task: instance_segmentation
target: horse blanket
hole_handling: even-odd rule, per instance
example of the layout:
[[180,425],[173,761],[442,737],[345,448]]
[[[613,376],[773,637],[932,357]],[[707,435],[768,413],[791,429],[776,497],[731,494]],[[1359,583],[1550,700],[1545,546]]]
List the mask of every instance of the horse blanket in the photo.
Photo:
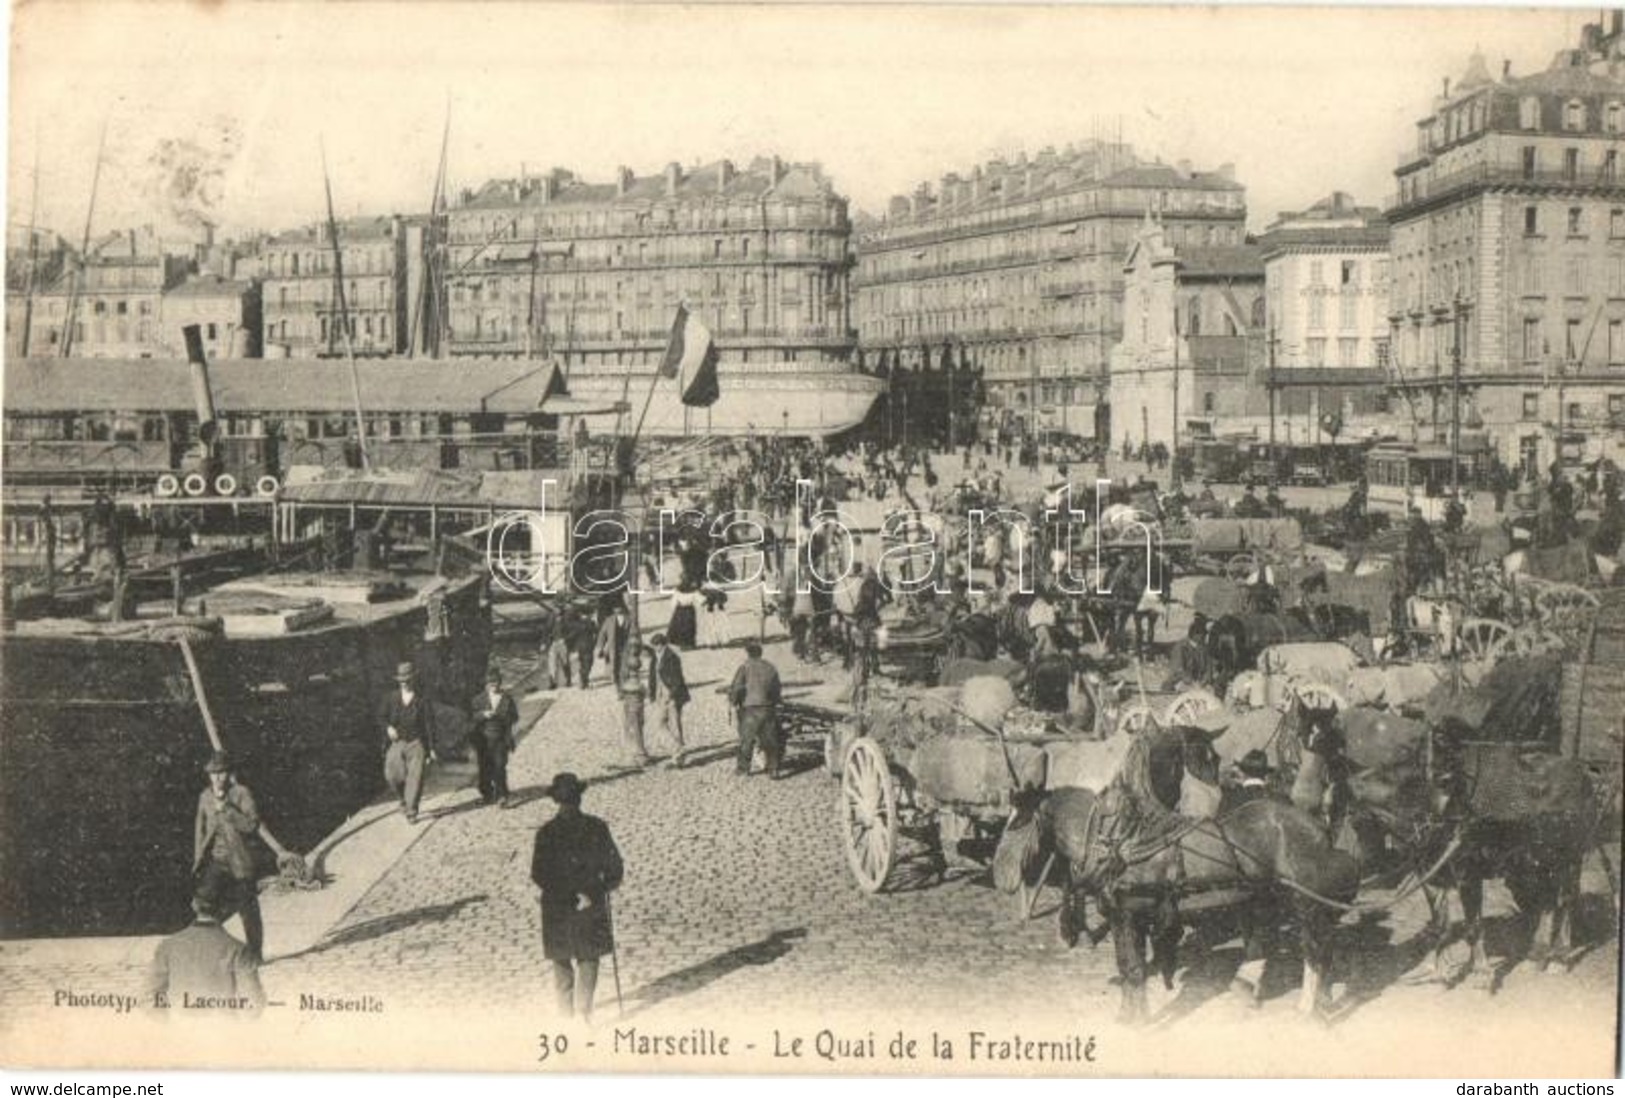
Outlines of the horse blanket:
[[[1380,635],[1392,631],[1391,613],[1395,574],[1389,568],[1370,574],[1351,574],[1327,568],[1325,575],[1325,591],[1310,597],[1314,600],[1339,606],[1346,606],[1368,617],[1373,632]],[[1288,608],[1301,604],[1304,600],[1296,583],[1288,583],[1283,590],[1283,604]],[[1296,570],[1289,572],[1289,577],[1296,577]]]
[[1229,615],[1240,615],[1246,612],[1246,593],[1240,585],[1225,577],[1206,577],[1200,581],[1191,597],[1194,612],[1202,614],[1212,622]]
[[1318,683],[1341,690],[1348,681],[1352,672],[1360,666],[1360,659],[1354,651],[1339,642],[1282,643],[1267,648],[1258,656],[1257,669],[1262,673]]
[[1526,552],[1524,571],[1531,576],[1552,581],[1580,584],[1584,584],[1590,574],[1592,562],[1589,548],[1583,540],[1575,539],[1563,545],[1547,549],[1531,549]]
[[1301,527],[1295,519],[1210,518],[1197,520],[1192,524],[1194,551],[1199,554],[1228,554],[1245,550],[1262,549],[1283,554],[1296,552],[1303,544]]
[[1444,669],[1439,664],[1396,664],[1382,667],[1360,667],[1351,671],[1343,690],[1345,699],[1350,705],[1395,709],[1423,701],[1444,681]]

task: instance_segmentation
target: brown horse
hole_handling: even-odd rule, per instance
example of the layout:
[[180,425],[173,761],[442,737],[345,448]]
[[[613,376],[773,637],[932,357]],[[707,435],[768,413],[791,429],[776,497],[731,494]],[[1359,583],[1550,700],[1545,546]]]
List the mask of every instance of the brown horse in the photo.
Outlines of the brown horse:
[[[1593,842],[1599,809],[1590,775],[1577,760],[1521,749],[1518,743],[1467,742],[1460,726],[1448,721],[1435,730],[1430,753],[1426,724],[1356,708],[1340,715],[1333,710],[1306,708],[1295,714],[1299,742],[1306,753],[1293,787],[1294,801],[1315,805],[1343,801],[1358,834],[1378,831],[1392,842],[1417,874],[1439,866],[1426,891],[1432,916],[1435,975],[1446,980],[1444,949],[1459,937],[1470,946],[1466,966],[1453,977],[1492,990],[1495,982],[1483,940],[1483,883],[1502,878],[1519,909],[1533,920],[1528,958],[1541,971],[1570,952],[1583,856]],[[1447,895],[1454,890],[1464,911],[1460,935],[1452,936]]]
[[1330,847],[1317,821],[1287,803],[1271,799],[1251,801],[1213,820],[1195,820],[1175,815],[1181,779],[1202,746],[1213,750],[1199,729],[1175,729],[1149,734],[1126,758],[1120,778],[1102,794],[1072,788],[1022,798],[1000,844],[1016,844],[1004,857],[1019,860],[1021,880],[1033,886],[1053,853],[1067,869],[1060,928],[1068,944],[1075,943],[1085,901],[1094,897],[1108,918],[1122,984],[1121,1020],[1132,1023],[1145,1020],[1149,945],[1156,948],[1151,960],[1169,988],[1177,965],[1177,949],[1187,918],[1209,912],[1234,911],[1242,915],[1247,958],[1237,980],[1252,1002],[1257,1002],[1269,934],[1285,909],[1297,923],[1306,964],[1299,1009],[1316,1012],[1326,1005],[1332,938],[1340,904],[1352,902],[1359,882],[1355,859]]

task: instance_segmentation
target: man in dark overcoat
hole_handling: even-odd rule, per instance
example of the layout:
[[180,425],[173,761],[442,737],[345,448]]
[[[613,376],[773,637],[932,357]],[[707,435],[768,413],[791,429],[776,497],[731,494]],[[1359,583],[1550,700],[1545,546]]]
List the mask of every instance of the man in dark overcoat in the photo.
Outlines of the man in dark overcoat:
[[614,950],[613,927],[609,906],[609,893],[620,885],[623,875],[622,859],[604,820],[582,813],[580,803],[585,784],[571,772],[557,774],[545,792],[560,805],[556,814],[537,831],[530,876],[541,891],[540,901],[543,954],[552,964],[559,1007],[566,1017],[578,1012],[590,1021],[600,958]]
[[216,1012],[236,1012],[246,1016],[257,1015],[265,1006],[265,996],[258,975],[258,962],[248,946],[225,931],[221,924],[230,904],[233,881],[229,875],[211,866],[195,884],[192,903],[195,919],[190,926],[160,941],[146,976],[143,999],[145,1007],[156,1010],[202,1010]]
[[510,694],[503,690],[501,671],[493,666],[487,673],[485,689],[472,700],[471,710],[475,726],[471,738],[477,764],[477,786],[482,802],[508,808],[511,804],[507,776],[508,755],[515,749],[514,729],[518,719],[517,708]]
[[403,662],[398,665],[395,677],[398,686],[385,700],[380,717],[388,738],[385,760],[386,781],[400,798],[403,811],[409,824],[417,822],[425,769],[435,758],[435,718],[431,701],[419,688],[416,671],[412,663]]

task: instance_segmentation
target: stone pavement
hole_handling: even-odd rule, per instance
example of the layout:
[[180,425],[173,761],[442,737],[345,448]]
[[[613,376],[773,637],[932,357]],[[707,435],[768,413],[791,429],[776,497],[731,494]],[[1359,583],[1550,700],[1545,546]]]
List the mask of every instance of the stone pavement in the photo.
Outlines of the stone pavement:
[[[702,747],[698,765],[684,770],[622,770],[618,706],[600,671],[595,686],[527,697],[527,708],[549,701],[544,715],[524,736],[509,771],[520,805],[508,811],[479,805],[470,789],[451,789],[367,892],[324,934],[266,965],[261,976],[272,1001],[288,1004],[302,996],[380,996],[393,1017],[451,1007],[545,1021],[553,1017],[549,972],[540,954],[537,903],[528,868],[535,830],[554,810],[540,792],[555,771],[570,769],[589,780],[584,808],[609,822],[628,866],[625,883],[614,897],[624,1015],[617,1015],[614,971],[606,959],[598,992],[602,1016],[643,1027],[676,1027],[718,1017],[880,1019],[902,1025],[957,1017],[966,1025],[1078,1027],[1084,1033],[1108,1032],[1117,1004],[1111,943],[1068,951],[1056,940],[1053,892],[1040,901],[1040,918],[1022,922],[1012,899],[995,893],[981,872],[964,872],[941,883],[915,865],[898,891],[872,896],[859,891],[848,872],[836,819],[836,782],[822,770],[822,745],[810,736],[792,745],[793,778],[778,782],[733,775],[732,734],[722,690],[743,655],[738,647],[683,655],[695,699],[685,715],[690,744]],[[1446,991],[1412,982],[1420,953],[1407,945],[1426,914],[1421,899],[1410,899],[1387,916],[1349,930],[1350,950],[1336,991],[1347,1013],[1330,1038],[1291,1021],[1296,968],[1288,956],[1273,966],[1269,999],[1255,1016],[1223,994],[1240,956],[1238,943],[1215,932],[1208,948],[1190,947],[1178,991],[1152,994],[1167,1024],[1238,1027],[1263,1049],[1250,1068],[1263,1069],[1285,1023],[1298,1040],[1330,1040],[1340,1052],[1392,1042],[1397,1017],[1451,1026],[1525,1026],[1531,1012],[1551,1027],[1609,1030],[1618,951],[1596,948],[1572,974],[1540,978],[1518,968],[1494,999],[1464,988]],[[119,956],[57,953],[29,964],[0,949],[0,1038],[13,1012],[38,1007],[51,988],[89,983],[106,990],[138,987],[146,949],[125,948]],[[818,690],[831,669],[798,666],[773,622],[769,647],[792,697]],[[758,629],[752,599],[735,599],[732,627],[741,640]],[[647,603],[645,632],[664,624],[666,602]],[[471,768],[446,768],[439,781],[472,783]],[[1505,910],[1505,896],[1495,887],[1491,910]],[[1506,934],[1495,935],[1491,950],[1505,954]],[[526,653],[514,652],[509,669],[522,668]]]

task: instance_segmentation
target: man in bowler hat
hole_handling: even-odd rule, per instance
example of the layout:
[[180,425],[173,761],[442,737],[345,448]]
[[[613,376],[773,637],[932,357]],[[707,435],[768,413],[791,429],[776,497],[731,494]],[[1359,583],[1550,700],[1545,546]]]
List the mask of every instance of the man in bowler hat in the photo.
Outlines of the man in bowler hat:
[[559,804],[558,812],[538,830],[534,844],[531,878],[540,889],[541,930],[544,957],[552,963],[559,1008],[566,1017],[577,1012],[590,1022],[600,958],[614,950],[613,929],[607,895],[621,884],[623,873],[622,859],[605,822],[580,811],[584,783],[571,772],[556,774],[545,793]]
[[397,687],[386,700],[380,718],[389,740],[385,758],[385,779],[400,798],[403,811],[411,825],[417,822],[425,767],[434,760],[435,721],[431,700],[419,690],[414,665],[408,661],[398,664],[395,676]]
[[485,688],[473,700],[471,707],[475,726],[471,742],[477,761],[477,786],[483,803],[511,807],[507,774],[508,757],[515,748],[514,729],[518,719],[517,708],[511,696],[502,689],[502,677],[499,669],[493,667],[487,672]]
[[1266,798],[1271,795],[1268,780],[1273,771],[1263,750],[1253,749],[1245,753],[1234,767],[1240,781],[1233,785],[1229,785],[1223,790],[1220,810],[1221,814],[1232,810],[1252,801]]

